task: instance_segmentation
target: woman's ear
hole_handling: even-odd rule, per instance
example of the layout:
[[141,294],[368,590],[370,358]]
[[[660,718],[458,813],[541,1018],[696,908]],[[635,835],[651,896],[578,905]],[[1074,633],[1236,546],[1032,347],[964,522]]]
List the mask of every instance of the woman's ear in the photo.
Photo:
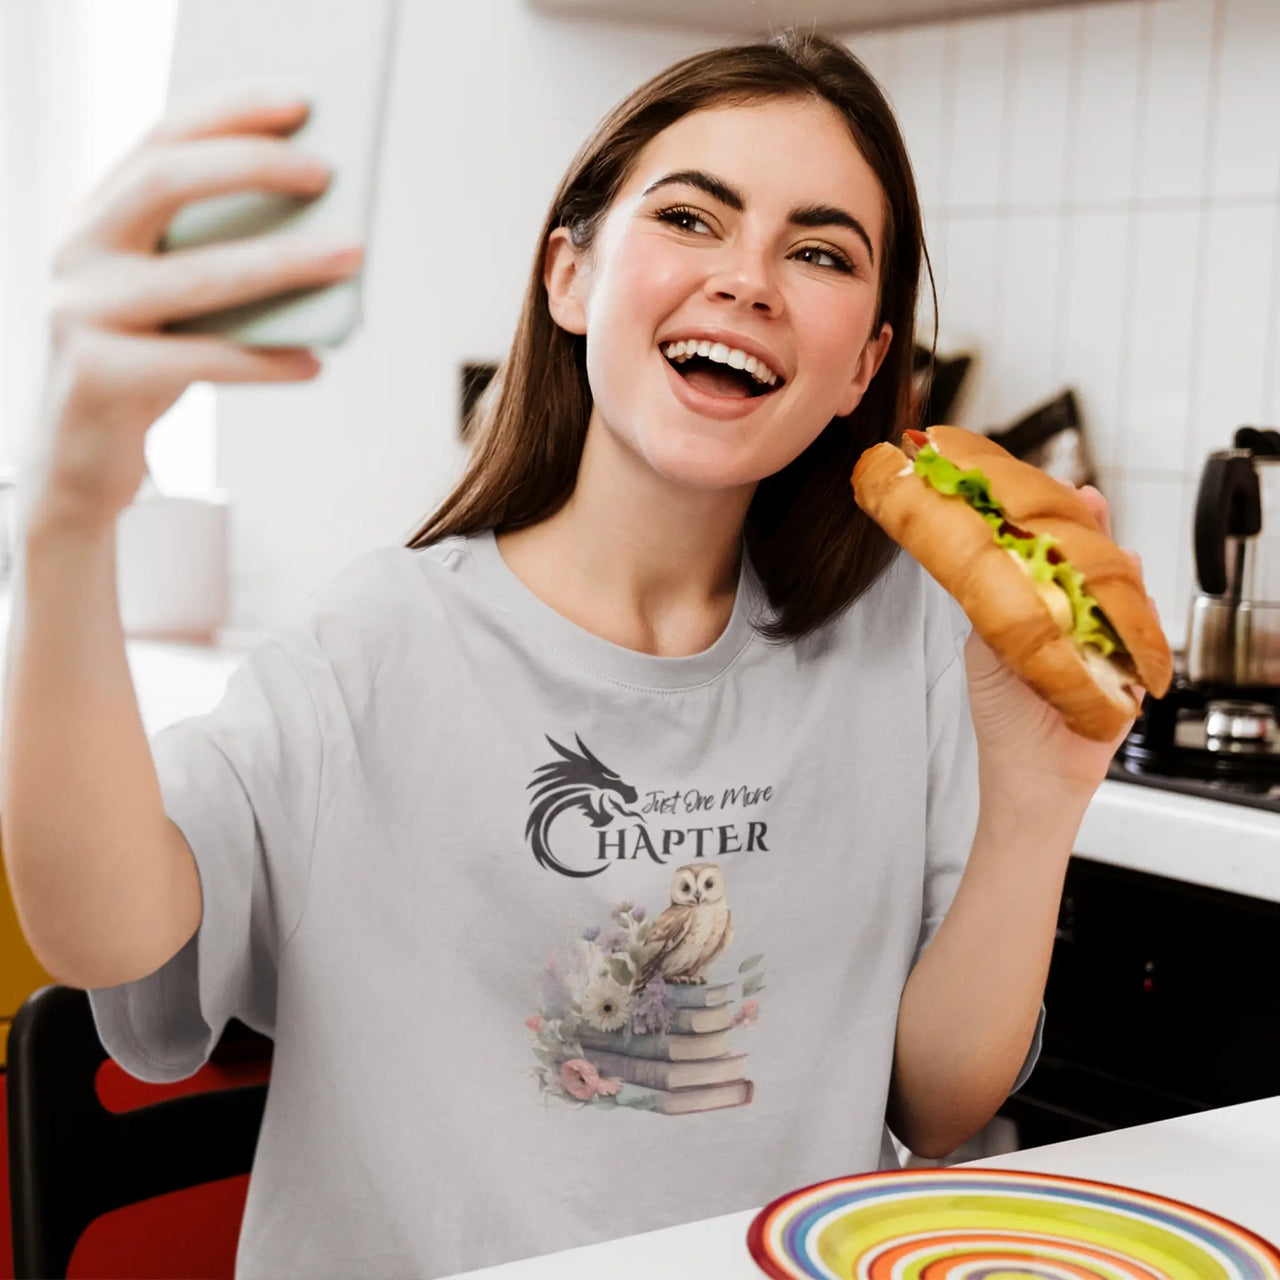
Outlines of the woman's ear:
[[893,333],[892,326],[885,321],[877,338],[869,338],[865,344],[856,365],[853,378],[837,410],[837,415],[842,417],[852,413],[860,402],[869,384],[885,358],[891,344]]
[[544,260],[543,278],[548,297],[549,311],[556,324],[570,333],[581,335],[586,334],[586,321],[584,265],[582,252],[573,245],[567,227],[556,227],[548,238]]

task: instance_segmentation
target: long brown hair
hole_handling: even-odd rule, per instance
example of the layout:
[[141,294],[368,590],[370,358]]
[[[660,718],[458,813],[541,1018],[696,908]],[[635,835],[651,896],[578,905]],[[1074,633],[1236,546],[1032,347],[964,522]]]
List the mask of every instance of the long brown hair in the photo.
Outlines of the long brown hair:
[[560,328],[550,315],[542,271],[548,239],[554,228],[566,226],[576,247],[587,248],[643,146],[682,116],[707,107],[787,96],[817,97],[837,108],[884,191],[886,211],[876,334],[884,321],[892,325],[892,341],[881,367],[852,415],[835,418],[796,459],[758,484],[745,520],[745,544],[777,618],[760,624],[760,633],[772,641],[797,640],[842,612],[874,582],[894,557],[895,546],[854,503],[849,479],[857,457],[876,441],[898,441],[912,414],[911,374],[915,312],[922,261],[928,263],[917,193],[905,146],[889,105],[871,75],[844,46],[816,34],[785,31],[767,42],[718,48],[683,59],[640,87],[608,115],[568,167],[545,220],[511,351],[484,400],[468,465],[456,487],[406,544],[418,549],[452,535],[510,531],[543,521],[561,508],[574,490],[592,405],[585,360],[585,339]]

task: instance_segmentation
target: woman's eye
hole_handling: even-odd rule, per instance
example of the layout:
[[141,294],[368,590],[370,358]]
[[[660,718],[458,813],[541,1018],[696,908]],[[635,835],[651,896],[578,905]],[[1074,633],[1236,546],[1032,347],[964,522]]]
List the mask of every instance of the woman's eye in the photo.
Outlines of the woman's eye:
[[819,266],[837,270],[847,274],[853,274],[853,267],[849,260],[842,255],[832,250],[818,246],[804,246],[793,255],[798,259]]
[[711,230],[709,226],[701,216],[691,209],[680,207],[659,210],[657,217],[662,220],[683,230],[700,233]]

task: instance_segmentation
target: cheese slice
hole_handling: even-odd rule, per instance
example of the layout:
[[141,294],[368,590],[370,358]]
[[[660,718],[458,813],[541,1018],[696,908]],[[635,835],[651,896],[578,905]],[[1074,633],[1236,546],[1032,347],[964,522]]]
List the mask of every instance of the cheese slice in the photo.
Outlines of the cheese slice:
[[1050,613],[1055,623],[1064,634],[1071,634],[1073,630],[1073,614],[1069,596],[1057,582],[1041,582],[1035,579],[1028,561],[1012,548],[1007,548],[1006,552],[1030,579],[1032,585]]

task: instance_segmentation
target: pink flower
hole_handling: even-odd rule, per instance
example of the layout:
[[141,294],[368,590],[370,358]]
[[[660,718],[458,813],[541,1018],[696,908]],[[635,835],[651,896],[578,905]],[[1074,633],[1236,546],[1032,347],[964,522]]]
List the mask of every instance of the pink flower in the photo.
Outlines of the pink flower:
[[745,1000],[732,1017],[732,1025],[737,1026],[750,1025],[756,1021],[758,1014],[758,1002],[754,1000]]
[[535,1033],[540,1033],[543,1028],[543,1020],[541,1015],[535,1015],[526,1019],[525,1026]]
[[617,1093],[621,1087],[621,1079],[601,1078],[595,1066],[585,1059],[577,1058],[565,1061],[561,1066],[559,1073],[561,1082],[567,1091],[575,1098],[581,1101],[589,1101],[597,1094],[612,1095]]

